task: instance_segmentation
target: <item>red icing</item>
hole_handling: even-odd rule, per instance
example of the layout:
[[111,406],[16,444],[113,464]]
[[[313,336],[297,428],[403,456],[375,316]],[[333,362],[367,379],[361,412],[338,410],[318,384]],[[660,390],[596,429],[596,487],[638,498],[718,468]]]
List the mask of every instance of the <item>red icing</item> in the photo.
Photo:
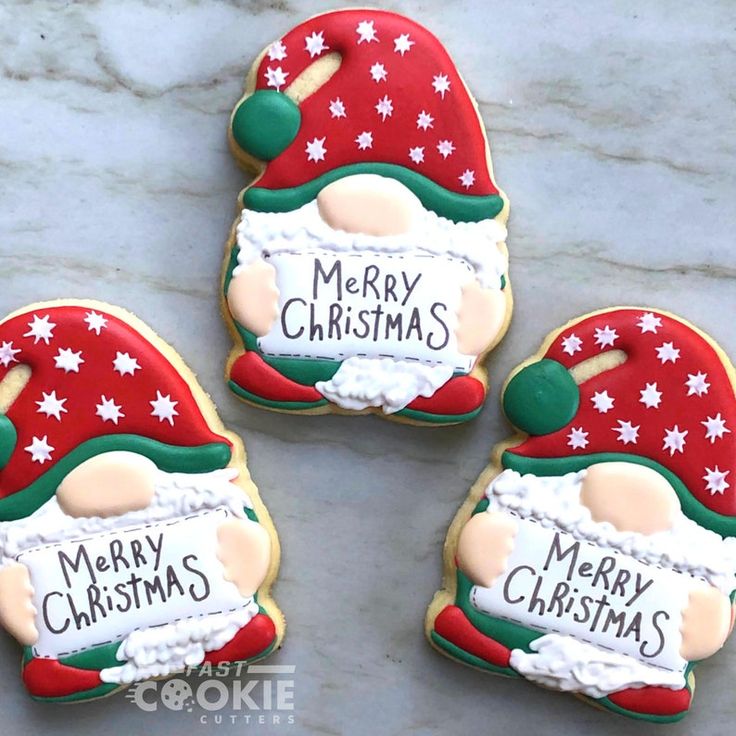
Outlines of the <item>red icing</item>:
[[436,618],[434,624],[434,630],[442,637],[463,650],[493,665],[501,667],[509,667],[511,650],[494,640],[478,631],[459,607],[451,605],[446,607]]
[[23,667],[22,674],[23,682],[31,695],[44,698],[61,697],[74,694],[93,689],[103,684],[97,670],[89,670],[65,665],[56,659],[33,658]]
[[264,652],[272,643],[276,635],[275,625],[267,615],[259,613],[247,624],[236,633],[232,640],[218,650],[209,652],[205,655],[204,662],[215,664],[223,662],[235,662],[248,660]]
[[230,377],[238,386],[255,395],[268,400],[287,402],[317,402],[323,399],[322,395],[313,387],[302,385],[284,376],[268,364],[255,351],[247,351],[234,362],[230,369]]
[[[408,18],[386,11],[365,9],[336,11],[310,18],[281,38],[287,57],[270,59],[267,52],[257,70],[257,89],[276,89],[276,83],[269,85],[267,74],[278,69],[287,74],[285,83],[277,86],[282,91],[302,72],[327,53],[338,52],[342,58],[341,67],[323,86],[300,103],[302,122],[296,138],[281,155],[269,163],[257,186],[272,189],[296,187],[338,167],[363,162],[396,164],[422,174],[449,191],[473,195],[498,194],[487,165],[487,147],[482,126],[472,101],[450,57],[440,42],[427,30]],[[324,160],[308,160],[306,143],[324,138]],[[321,33],[326,49],[312,56],[306,48],[306,38]],[[378,41],[359,41],[358,24],[372,22]],[[392,113],[383,120],[375,107],[386,95],[393,105]],[[372,147],[360,150],[355,138],[366,131],[372,134]],[[433,88],[433,80],[442,74],[450,84],[444,96]],[[329,104],[338,99],[344,104],[345,116],[332,117]],[[377,82],[371,77],[371,66],[382,64],[387,78]],[[445,158],[437,149],[442,140],[451,140],[455,150]],[[395,51],[397,39],[407,34],[412,44],[406,52]],[[416,163],[409,157],[409,148],[423,147],[424,162]],[[432,116],[432,127],[422,128],[416,124],[422,111]],[[474,182],[464,187],[459,178],[468,170],[473,172]],[[280,55],[276,46],[270,46],[270,54]]]
[[417,397],[406,407],[409,409],[439,415],[458,415],[472,412],[476,410],[483,404],[485,397],[485,388],[481,382],[470,376],[456,376],[438,389],[432,397]]
[[[31,368],[32,374],[28,383],[6,413],[18,433],[15,449],[7,465],[0,470],[0,496],[6,497],[32,483],[83,442],[98,437],[117,434],[134,434],[174,446],[193,447],[211,443],[230,443],[227,439],[210,431],[187,383],[163,354],[132,327],[100,309],[81,306],[37,308],[0,323],[0,380],[15,366],[23,364]],[[150,402],[158,400],[157,392],[175,402],[173,424],[152,414],[154,408]],[[57,400],[65,399],[59,421],[55,416],[40,412],[38,402],[53,391]],[[67,349],[82,355],[77,372],[56,367],[55,356]],[[47,341],[27,334],[35,316],[55,325]],[[35,436],[52,447],[50,460],[34,461],[30,452],[25,449],[33,444]],[[114,403],[124,415],[116,422],[96,415],[103,396]],[[119,351],[133,357],[140,368],[123,375],[113,367]],[[99,335],[84,320],[92,311],[104,317],[107,324],[99,329]],[[9,358],[8,342],[16,352]]]
[[[736,516],[736,405],[734,390],[726,367],[712,345],[694,329],[674,318],[647,309],[614,309],[571,323],[557,334],[545,355],[569,368],[606,350],[621,349],[629,356],[624,364],[594,377],[580,385],[580,407],[574,419],[566,426],[552,434],[530,438],[510,451],[515,454],[528,457],[548,458],[610,452],[630,453],[654,460],[677,475],[697,499],[711,510],[729,516]],[[665,429],[685,432],[683,451],[664,449]],[[706,438],[707,430],[703,423],[719,415],[728,431],[712,441]],[[655,384],[662,397],[658,408],[648,407],[640,400],[647,383]],[[636,443],[618,441],[619,420],[639,428]],[[613,408],[603,414],[595,408],[592,398],[595,393],[605,391],[614,399]],[[723,492],[707,488],[705,476],[710,470],[725,473]],[[586,430],[588,445],[573,450],[568,436],[573,427]],[[689,395],[686,381],[703,372],[710,387]],[[612,345],[603,347],[596,343],[596,331],[607,327],[618,334]],[[656,349],[666,343],[671,343],[680,355],[675,361],[662,362]],[[572,335],[582,340],[580,350],[571,355],[564,351],[563,341]],[[662,324],[653,326],[656,332],[643,330],[639,323],[648,311]]]
[[677,690],[661,687],[650,686],[639,689],[628,689],[609,695],[608,699],[616,705],[632,712],[647,715],[670,716],[685,712],[690,708],[691,694],[687,688]]

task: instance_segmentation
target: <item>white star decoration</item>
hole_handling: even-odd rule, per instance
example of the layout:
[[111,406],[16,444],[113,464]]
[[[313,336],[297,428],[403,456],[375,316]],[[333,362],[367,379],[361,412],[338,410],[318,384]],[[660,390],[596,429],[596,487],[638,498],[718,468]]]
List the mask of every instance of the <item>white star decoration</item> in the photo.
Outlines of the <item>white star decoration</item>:
[[356,137],[355,142],[357,145],[359,150],[364,150],[372,148],[373,140],[373,134],[369,131],[363,131]]
[[387,78],[387,73],[384,65],[380,63],[376,62],[370,68],[370,73],[373,80],[377,83],[381,81],[385,81]]
[[450,82],[448,77],[444,74],[438,74],[433,77],[432,85],[435,93],[440,94],[441,98],[444,99],[445,94],[449,91],[450,87]]
[[615,329],[611,329],[607,324],[604,328],[595,328],[595,344],[599,345],[601,349],[606,347],[613,346],[615,341],[620,337]]
[[274,87],[278,92],[286,82],[286,77],[290,74],[286,72],[279,66],[275,68],[269,67],[266,70],[265,75],[268,87]]
[[471,188],[475,182],[475,172],[467,168],[458,178],[463,186],[467,189]]
[[612,430],[619,433],[617,440],[622,442],[626,445],[630,443],[635,444],[637,443],[639,428],[640,430],[640,425],[635,426],[629,421],[618,420],[619,427],[613,427]]
[[332,118],[337,118],[346,117],[346,111],[345,106],[341,98],[337,97],[336,99],[330,101],[329,106],[329,111]]
[[364,20],[357,24],[356,31],[359,37],[357,43],[359,44],[365,41],[365,42],[369,43],[374,41],[378,42],[379,40],[377,36],[373,21]]
[[42,400],[34,402],[38,405],[37,413],[42,413],[49,417],[53,416],[59,421],[61,421],[61,413],[67,413],[67,409],[63,406],[67,399],[65,398],[61,399],[56,396],[56,392],[52,391],[51,393],[42,392]]
[[326,137],[322,137],[321,139],[315,138],[307,143],[305,150],[307,156],[307,160],[317,162],[325,159],[326,149],[324,145]]
[[663,365],[668,362],[672,362],[673,364],[680,358],[680,350],[674,347],[673,342],[666,342],[656,348],[658,358]]
[[47,461],[51,460],[51,454],[55,448],[48,443],[46,434],[41,438],[33,436],[31,444],[23,449],[31,454],[31,458],[32,462],[37,462],[43,465]]
[[439,141],[437,145],[437,149],[440,154],[445,159],[455,151],[455,147],[452,141],[445,139]]
[[280,40],[273,43],[269,49],[268,56],[270,61],[281,61],[287,57],[287,53],[286,48],[283,42]]
[[684,453],[685,438],[688,433],[687,429],[682,432],[676,424],[672,429],[665,428],[665,433],[663,445],[663,450],[669,450],[671,457],[676,452]]
[[69,348],[59,348],[56,357],[54,355],[55,367],[59,369],[63,369],[65,373],[76,372],[74,373],[79,373],[79,366],[86,361],[80,356],[82,355],[81,351],[76,351],[76,352]]
[[570,335],[563,338],[562,341],[562,346],[563,352],[571,356],[572,356],[577,352],[581,351],[583,342],[578,336],[572,333]]
[[38,315],[34,315],[31,322],[28,323],[29,331],[23,334],[23,337],[33,337],[35,345],[42,339],[47,346],[50,340],[53,336],[53,330],[57,324],[49,322],[50,317],[48,314],[39,319]]
[[708,416],[706,420],[700,422],[706,429],[706,433],[705,438],[710,440],[711,444],[714,444],[716,439],[721,439],[725,433],[729,433],[732,431],[726,427],[727,426],[719,411],[715,417]]
[[136,370],[140,370],[141,368],[136,358],[131,357],[127,352],[125,353],[117,352],[116,357],[113,361],[114,370],[122,376],[129,375],[133,376]]
[[595,392],[591,399],[592,402],[596,410],[600,413],[606,413],[613,408],[615,400],[614,397],[611,397],[606,390],[599,392]]
[[151,415],[157,417],[160,422],[167,421],[173,426],[174,422],[174,417],[179,415],[175,408],[179,401],[172,401],[170,395],[163,396],[158,390],[156,399],[149,402],[153,408]]
[[402,34],[394,39],[394,52],[399,53],[403,57],[406,52],[410,51],[411,47],[416,43],[410,40],[409,34]]
[[305,50],[310,54],[310,58],[313,58],[329,48],[325,43],[323,34],[325,33],[322,31],[318,32],[314,32],[310,35],[305,37]]
[[3,342],[0,346],[0,365],[6,367],[13,362],[19,362],[14,356],[22,351],[19,349],[14,349],[12,341],[8,342]]
[[658,328],[662,326],[662,321],[660,317],[656,316],[651,312],[642,313],[640,320],[637,325],[641,330],[642,334],[649,332],[656,334]]
[[416,124],[418,129],[419,128],[426,131],[428,128],[432,128],[434,119],[433,116],[428,113],[423,109],[418,115]]
[[587,438],[590,432],[584,431],[582,427],[576,428],[573,427],[567,436],[568,440],[568,445],[573,449],[584,449],[589,443]]
[[102,329],[106,327],[108,320],[103,316],[93,311],[89,311],[85,316],[84,321],[88,326],[88,331],[94,331],[99,336]]
[[640,390],[641,398],[638,400],[648,408],[658,408],[661,401],[662,392],[657,389],[657,382],[652,383],[647,383],[644,390]]
[[118,424],[118,420],[126,415],[121,410],[121,405],[115,404],[114,399],[107,399],[103,394],[101,397],[101,403],[96,405],[96,415],[102,418],[103,422],[111,421],[116,425]]
[[424,147],[415,147],[409,148],[409,156],[412,161],[416,164],[422,163],[424,160]]
[[387,96],[389,95],[384,95],[384,97],[378,100],[377,105],[376,103],[375,108],[378,113],[382,117],[382,121],[385,121],[387,117],[391,116],[393,112],[393,107],[392,100]]
[[699,397],[708,393],[710,385],[707,381],[707,373],[699,372],[696,374],[688,374],[688,380],[684,383],[688,388],[687,396],[696,395]]
[[725,480],[730,471],[720,471],[717,465],[712,469],[705,467],[706,474],[702,477],[706,482],[706,490],[710,491],[711,495],[719,494],[723,494],[730,484]]

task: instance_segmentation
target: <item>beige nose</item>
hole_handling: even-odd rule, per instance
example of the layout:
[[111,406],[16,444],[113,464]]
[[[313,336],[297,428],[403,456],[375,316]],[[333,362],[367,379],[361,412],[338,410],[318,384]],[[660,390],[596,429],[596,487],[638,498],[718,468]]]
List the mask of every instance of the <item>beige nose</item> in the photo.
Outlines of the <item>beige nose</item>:
[[376,236],[384,236],[400,234],[411,230],[415,218],[422,208],[420,201],[408,188],[394,179],[372,174],[358,174],[339,179],[323,188],[317,197],[318,209],[323,220],[333,229]]

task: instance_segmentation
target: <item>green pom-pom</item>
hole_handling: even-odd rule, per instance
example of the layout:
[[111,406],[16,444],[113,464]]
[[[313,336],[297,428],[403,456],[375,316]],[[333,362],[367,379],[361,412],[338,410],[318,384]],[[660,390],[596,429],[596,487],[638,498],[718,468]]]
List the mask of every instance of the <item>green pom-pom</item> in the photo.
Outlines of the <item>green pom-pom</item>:
[[0,415],[0,468],[4,467],[8,462],[15,448],[17,441],[17,431],[10,419],[4,415]]
[[260,160],[269,161],[275,158],[288,147],[297,135],[301,122],[301,114],[299,108],[292,99],[283,93],[272,90],[259,90],[246,99],[236,108],[231,125],[233,136],[239,147],[252,156]]
[[551,433],[563,427],[573,419],[577,412],[580,400],[578,387],[567,369],[557,361],[549,359],[543,359],[525,367],[511,379],[504,392],[503,401],[504,410],[508,418],[515,426],[531,435],[543,435]]

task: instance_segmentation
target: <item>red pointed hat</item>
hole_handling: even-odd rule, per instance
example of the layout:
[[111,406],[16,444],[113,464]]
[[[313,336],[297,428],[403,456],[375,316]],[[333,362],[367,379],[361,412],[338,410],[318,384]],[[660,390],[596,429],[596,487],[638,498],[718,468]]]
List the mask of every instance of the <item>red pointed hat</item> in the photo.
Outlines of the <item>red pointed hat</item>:
[[51,497],[64,476],[80,463],[96,454],[114,450],[129,450],[148,456],[162,469],[171,472],[205,472],[226,466],[231,456],[230,440],[211,431],[185,379],[158,349],[129,324],[102,309],[79,305],[39,307],[18,313],[0,323],[0,382],[19,365],[30,368],[30,378],[4,414],[0,414],[0,520],[26,517]]
[[[444,47],[429,31],[406,17],[384,10],[360,9],[335,11],[312,17],[269,46],[256,69],[254,92],[236,107],[231,123],[232,139],[249,155],[267,163],[264,173],[244,194],[244,204],[251,209],[275,212],[293,210],[312,200],[325,184],[353,173],[373,173],[396,178],[410,188],[428,208],[455,221],[476,221],[496,216],[504,203],[493,181],[483,125],[467,89]],[[330,54],[339,54],[339,68],[316,90],[297,103],[290,97],[290,86],[305,70]]]
[[[684,512],[703,525],[725,535],[736,535],[736,403],[733,367],[710,338],[676,317],[648,309],[623,308],[606,310],[570,323],[554,334],[542,359],[525,367],[510,380],[504,392],[504,409],[511,422],[530,435],[523,443],[505,450],[503,466],[541,475],[558,475],[606,460],[629,460],[654,467],[670,481],[680,497]],[[608,353],[608,369],[589,377],[582,362]]]

